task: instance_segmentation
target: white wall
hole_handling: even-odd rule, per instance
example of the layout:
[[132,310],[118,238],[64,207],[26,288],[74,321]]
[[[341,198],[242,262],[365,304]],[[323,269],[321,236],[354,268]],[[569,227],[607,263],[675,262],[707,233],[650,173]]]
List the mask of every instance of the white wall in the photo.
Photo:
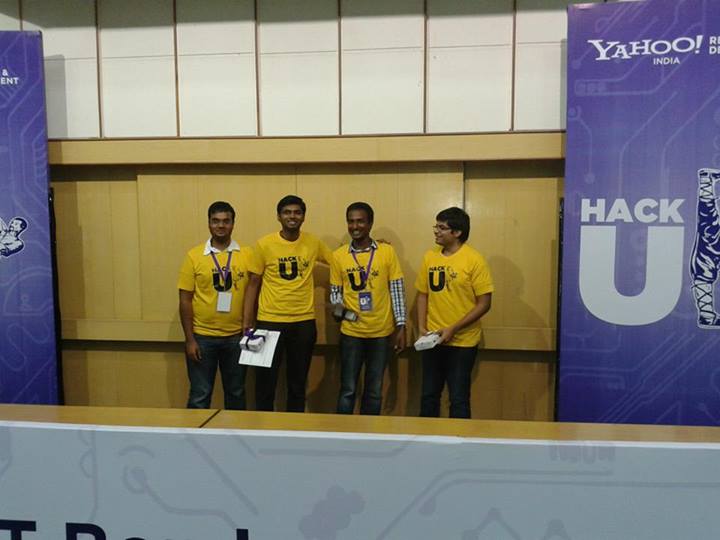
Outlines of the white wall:
[[512,70],[513,48],[513,0],[428,0],[428,24],[427,69],[428,76],[427,123],[427,132],[457,132],[506,131],[511,129],[511,103],[513,81]]
[[[567,25],[566,8],[568,4],[578,3],[565,0],[517,0],[516,28],[515,99],[515,128],[519,130],[564,129],[566,112],[566,47]],[[599,0],[583,0],[583,3],[594,3]]]
[[50,138],[140,137],[285,136],[357,134],[493,132],[520,130],[559,130],[565,127],[566,0],[203,0],[0,0],[0,30],[42,30],[44,38],[49,130]]
[[342,68],[342,97],[343,133],[352,134],[381,133],[423,133],[423,101],[424,89],[423,64],[424,42],[424,13],[422,0],[341,0]]
[[338,65],[338,45],[337,0],[315,0],[302,2],[290,0],[264,0],[258,3],[258,33],[260,120],[261,135],[333,135],[338,133],[339,104]]
[[257,135],[257,119],[254,4],[253,0],[177,0],[177,62],[180,136],[206,136]]

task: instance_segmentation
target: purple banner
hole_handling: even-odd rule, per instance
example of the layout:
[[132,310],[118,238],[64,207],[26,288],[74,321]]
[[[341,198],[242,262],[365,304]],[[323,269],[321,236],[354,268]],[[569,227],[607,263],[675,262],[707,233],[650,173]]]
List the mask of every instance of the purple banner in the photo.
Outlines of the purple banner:
[[42,40],[39,32],[0,32],[0,403],[57,403],[58,397],[54,300],[48,200],[48,176],[47,139],[43,68]]
[[720,219],[717,212],[720,193],[720,1],[652,0],[571,6],[569,10],[567,143],[558,402],[558,419],[565,421],[705,425],[720,425],[720,292],[717,281],[720,264]]

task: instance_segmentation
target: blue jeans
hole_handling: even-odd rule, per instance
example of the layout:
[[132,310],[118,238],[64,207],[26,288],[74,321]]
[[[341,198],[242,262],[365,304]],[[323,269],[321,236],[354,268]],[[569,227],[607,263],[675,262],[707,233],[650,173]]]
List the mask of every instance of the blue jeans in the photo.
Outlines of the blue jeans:
[[271,367],[267,368],[259,367],[255,368],[256,382],[256,408],[260,411],[273,411],[278,375],[284,355],[287,359],[286,373],[287,381],[287,392],[286,411],[291,412],[304,412],[306,401],[306,389],[307,379],[317,335],[315,319],[303,321],[283,323],[285,322],[257,321],[256,328],[261,329],[280,331],[280,335],[273,358]]
[[246,410],[245,381],[247,366],[238,364],[240,352],[239,341],[242,336],[238,334],[230,336],[206,336],[193,334],[198,344],[202,359],[198,362],[186,357],[186,361],[190,386],[187,408],[208,409],[210,405],[217,370],[219,366],[224,392],[224,405],[226,409]]
[[440,412],[440,400],[443,387],[447,381],[450,402],[450,418],[471,418],[470,398],[471,374],[475,363],[477,352],[477,347],[460,347],[439,345],[422,353],[423,374],[421,400],[420,416],[427,417],[438,417]]
[[360,338],[341,334],[340,341],[341,363],[341,384],[336,411],[341,414],[352,414],[355,406],[357,384],[361,368],[365,364],[364,388],[361,403],[360,414],[379,415],[381,410],[383,380],[385,369],[390,353],[390,336],[378,338]]

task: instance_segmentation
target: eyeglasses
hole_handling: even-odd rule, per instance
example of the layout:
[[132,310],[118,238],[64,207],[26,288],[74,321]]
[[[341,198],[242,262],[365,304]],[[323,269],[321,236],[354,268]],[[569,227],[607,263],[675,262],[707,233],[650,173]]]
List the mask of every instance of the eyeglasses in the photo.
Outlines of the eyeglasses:
[[444,225],[439,225],[435,224],[437,225],[433,225],[433,229],[435,230],[444,232],[452,230],[452,228],[448,226]]

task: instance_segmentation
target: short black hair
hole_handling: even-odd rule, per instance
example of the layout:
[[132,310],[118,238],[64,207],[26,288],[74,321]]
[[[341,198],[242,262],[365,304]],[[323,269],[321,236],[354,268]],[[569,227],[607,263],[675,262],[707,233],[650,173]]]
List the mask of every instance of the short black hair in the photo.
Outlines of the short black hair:
[[374,223],[374,212],[372,208],[368,203],[364,202],[354,202],[347,207],[346,212],[346,220],[348,217],[350,212],[358,210],[360,211],[364,211],[366,214],[370,223]]
[[469,237],[470,227],[470,219],[468,214],[460,208],[456,207],[450,207],[439,212],[436,217],[437,221],[445,222],[454,231],[462,231],[459,239],[461,243],[466,242]]
[[209,206],[208,211],[208,221],[211,217],[214,214],[222,212],[228,212],[231,214],[233,222],[235,221],[235,211],[233,207],[227,202],[223,201],[215,201]]
[[301,208],[304,215],[306,212],[306,205],[304,201],[299,197],[295,195],[287,195],[281,199],[277,204],[277,214],[279,215],[284,207],[291,205],[299,205]]

